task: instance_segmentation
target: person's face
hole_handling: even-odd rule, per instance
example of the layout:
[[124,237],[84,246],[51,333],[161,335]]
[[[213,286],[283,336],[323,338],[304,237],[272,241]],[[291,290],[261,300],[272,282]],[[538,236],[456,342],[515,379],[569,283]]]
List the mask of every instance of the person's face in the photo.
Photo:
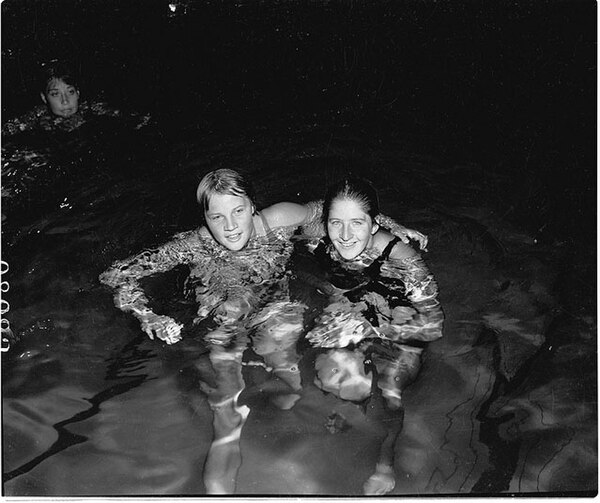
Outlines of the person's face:
[[324,391],[332,393],[341,398],[346,400],[361,401],[368,397],[371,391],[371,378],[366,375],[364,369],[364,356],[358,352],[343,350],[332,350],[318,356],[315,362],[315,367],[317,371],[317,376],[315,379],[315,384]]
[[344,259],[351,260],[360,255],[372,242],[373,236],[378,231],[378,225],[374,224],[370,216],[361,208],[360,204],[353,200],[349,199],[335,199],[332,203],[327,222],[327,232],[330,239],[335,248]]
[[41,94],[42,100],[49,108],[52,114],[62,117],[67,117],[75,114],[78,110],[79,92],[74,86],[67,84],[62,79],[52,79],[47,87],[46,92]]
[[211,233],[215,240],[228,249],[235,251],[240,250],[244,248],[254,233],[253,214],[254,209],[250,200],[246,197],[224,194],[213,194],[209,200],[208,208],[205,214],[206,223]]

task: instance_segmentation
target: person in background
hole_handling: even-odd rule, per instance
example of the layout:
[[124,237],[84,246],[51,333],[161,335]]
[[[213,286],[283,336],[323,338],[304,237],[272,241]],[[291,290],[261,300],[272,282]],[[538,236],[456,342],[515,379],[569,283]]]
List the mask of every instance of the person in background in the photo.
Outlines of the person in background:
[[323,221],[327,231],[327,236],[308,245],[318,259],[331,285],[320,290],[328,293],[329,301],[306,338],[314,347],[325,349],[315,359],[315,385],[344,399],[363,403],[388,431],[381,448],[375,472],[364,485],[365,494],[386,494],[394,488],[394,444],[402,429],[404,414],[401,391],[416,378],[420,368],[422,353],[428,342],[441,338],[444,316],[437,298],[438,289],[434,278],[421,258],[410,246],[380,227],[376,218],[379,213],[377,194],[368,182],[355,178],[348,178],[332,186],[328,191],[323,207]]
[[[22,115],[4,122],[2,126],[2,137],[9,137],[21,132],[29,131],[37,128],[47,131],[55,130],[72,131],[80,127],[93,117],[124,117],[120,111],[111,107],[103,101],[86,101],[81,99],[80,77],[71,63],[55,59],[41,65],[38,80],[38,91],[42,104],[27,112]],[[134,120],[134,129],[139,129],[146,125],[150,122],[150,114],[142,115],[135,113],[125,114],[126,118]]]
[[45,87],[40,93],[40,97],[50,113],[56,116],[65,118],[76,114],[79,110],[79,100],[80,94],[78,82],[70,70],[61,65],[52,65],[46,68],[45,77]]
[[[202,384],[213,412],[213,441],[206,460],[204,474],[205,485],[209,494],[230,494],[234,492],[236,475],[241,462],[239,436],[249,411],[246,406],[237,403],[244,386],[241,370],[243,353],[249,346],[264,359],[265,366],[290,387],[290,393],[277,396],[276,405],[283,409],[290,409],[300,397],[301,384],[296,343],[303,330],[304,303],[290,299],[288,261],[293,249],[292,237],[298,229],[311,236],[325,235],[321,218],[322,203],[317,201],[304,204],[285,202],[275,204],[259,211],[256,205],[253,188],[247,179],[234,170],[219,169],[206,174],[199,183],[196,195],[203,212],[204,226],[178,234],[170,241],[156,248],[115,263],[100,276],[100,281],[115,290],[114,300],[117,307],[132,314],[140,321],[142,330],[152,339],[157,338],[171,344],[181,341],[183,324],[169,316],[152,312],[139,281],[144,277],[170,270],[179,265],[186,265],[191,269],[183,289],[197,304],[197,313],[192,326],[208,321],[210,329],[204,338],[210,348],[209,357],[215,373],[215,387]],[[389,218],[381,216],[379,221],[385,222],[407,241],[409,236],[418,239],[422,246],[426,246],[427,237],[396,224]]]

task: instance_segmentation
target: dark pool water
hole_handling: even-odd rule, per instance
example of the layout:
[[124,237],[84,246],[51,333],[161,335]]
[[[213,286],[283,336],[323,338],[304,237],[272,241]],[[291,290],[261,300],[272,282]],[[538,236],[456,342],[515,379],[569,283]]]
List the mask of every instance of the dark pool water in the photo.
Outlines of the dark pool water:
[[[3,3],[3,16],[16,22],[3,38],[3,94],[16,97],[3,113],[14,112],[27,98],[10,86],[26,63],[51,52],[44,40],[69,48],[82,58],[94,85],[105,87],[116,104],[152,113],[153,121],[139,130],[121,118],[97,118],[74,131],[24,133],[3,141],[3,153],[36,152],[43,156],[33,171],[30,156],[13,157],[13,165],[31,174],[18,197],[3,198],[2,257],[11,267],[1,278],[10,282],[8,318],[14,337],[2,357],[2,463],[4,496],[87,496],[204,495],[203,468],[213,435],[212,412],[199,385],[199,369],[211,367],[201,334],[191,333],[173,347],[146,338],[135,319],[113,307],[112,294],[97,281],[111,263],[199,224],[194,188],[202,174],[216,167],[240,168],[253,177],[262,206],[284,200],[303,202],[322,196],[323,187],[350,169],[371,179],[379,191],[383,212],[429,235],[429,250],[424,256],[439,285],[445,320],[443,338],[428,345],[418,379],[404,392],[405,424],[396,446],[396,485],[392,495],[595,495],[597,491],[597,386],[596,249],[584,243],[595,238],[593,144],[585,125],[594,123],[583,111],[588,91],[589,33],[573,35],[572,26],[587,13],[586,9],[495,11],[464,7],[438,10],[427,3],[397,10],[358,3],[258,3],[241,7],[191,4],[188,15],[168,18],[161,9],[94,2],[60,25],[51,3],[11,10]],[[250,411],[240,438],[242,458],[235,495],[305,495],[358,496],[376,461],[383,431],[366,418],[359,407],[304,383],[301,398],[290,411],[274,408],[271,397],[282,391],[280,381],[258,368],[243,368]],[[512,92],[500,93],[489,75],[470,78],[467,91],[460,85],[469,68],[498,69],[501,53],[521,69],[504,79],[513,90],[548,81],[545,98],[567,92],[572,106],[557,100],[553,112],[535,103],[515,115],[505,109]],[[156,305],[179,314],[190,308],[180,298],[183,271],[173,271],[147,284]],[[439,91],[456,100],[446,107],[424,65],[416,64],[421,50],[436,55],[432,69],[447,69],[452,78]],[[402,43],[411,49],[403,58],[410,86],[398,87],[401,75],[381,54]],[[94,45],[92,20],[130,38]],[[483,62],[458,41],[465,34],[488,41]],[[473,91],[481,108],[487,90],[497,97],[498,111],[458,104]],[[435,33],[443,33],[455,69],[450,72],[436,50]],[[519,49],[538,57],[530,83],[524,81]],[[194,74],[203,96],[181,117],[176,93],[187,100],[194,96]],[[333,433],[325,425],[333,412],[345,416],[350,428]],[[337,19],[338,46],[327,45],[327,19]],[[27,35],[23,45],[11,44],[38,19],[37,38]],[[488,34],[521,40],[501,50]],[[279,61],[283,65],[276,82],[261,73]],[[170,63],[160,71],[151,71],[153,49],[159,48],[158,61]],[[375,91],[381,98],[350,99],[350,94]],[[180,86],[164,95],[169,73]],[[549,126],[561,110],[569,109],[561,125]],[[316,91],[336,83],[330,100]],[[148,80],[142,98],[133,91],[143,78]],[[124,78],[116,88],[107,76],[117,75],[120,67]],[[204,63],[196,62],[190,43],[195,41]],[[159,45],[152,34],[174,35]],[[561,135],[574,123],[579,125],[572,135]],[[291,34],[302,55],[294,57]],[[358,67],[343,59],[345,49]],[[97,57],[98,68],[82,56]],[[544,73],[554,60],[556,73]],[[315,42],[305,39],[312,26]],[[194,72],[182,75],[188,63]]]

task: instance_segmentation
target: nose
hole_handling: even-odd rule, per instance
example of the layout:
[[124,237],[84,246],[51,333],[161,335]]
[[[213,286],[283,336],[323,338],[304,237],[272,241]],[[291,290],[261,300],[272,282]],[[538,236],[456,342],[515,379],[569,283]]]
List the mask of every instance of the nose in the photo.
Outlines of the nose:
[[237,228],[237,224],[235,220],[231,217],[226,217],[225,226],[225,230],[228,231],[235,230],[233,229]]
[[69,102],[69,98],[67,94],[66,93],[62,93],[61,96],[61,103],[64,104],[68,104]]
[[342,228],[341,237],[342,240],[347,241],[350,239],[351,235],[351,230],[349,226],[349,225],[344,224]]

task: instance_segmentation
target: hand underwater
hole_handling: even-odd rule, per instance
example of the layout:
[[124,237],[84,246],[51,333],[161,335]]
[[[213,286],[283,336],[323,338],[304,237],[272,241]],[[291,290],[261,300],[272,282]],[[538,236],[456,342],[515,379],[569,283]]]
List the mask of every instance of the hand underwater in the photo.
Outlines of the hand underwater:
[[142,330],[153,340],[155,336],[159,339],[164,341],[168,344],[174,344],[182,339],[181,332],[183,325],[178,323],[173,319],[167,316],[153,314],[149,314],[142,320],[141,325]]

